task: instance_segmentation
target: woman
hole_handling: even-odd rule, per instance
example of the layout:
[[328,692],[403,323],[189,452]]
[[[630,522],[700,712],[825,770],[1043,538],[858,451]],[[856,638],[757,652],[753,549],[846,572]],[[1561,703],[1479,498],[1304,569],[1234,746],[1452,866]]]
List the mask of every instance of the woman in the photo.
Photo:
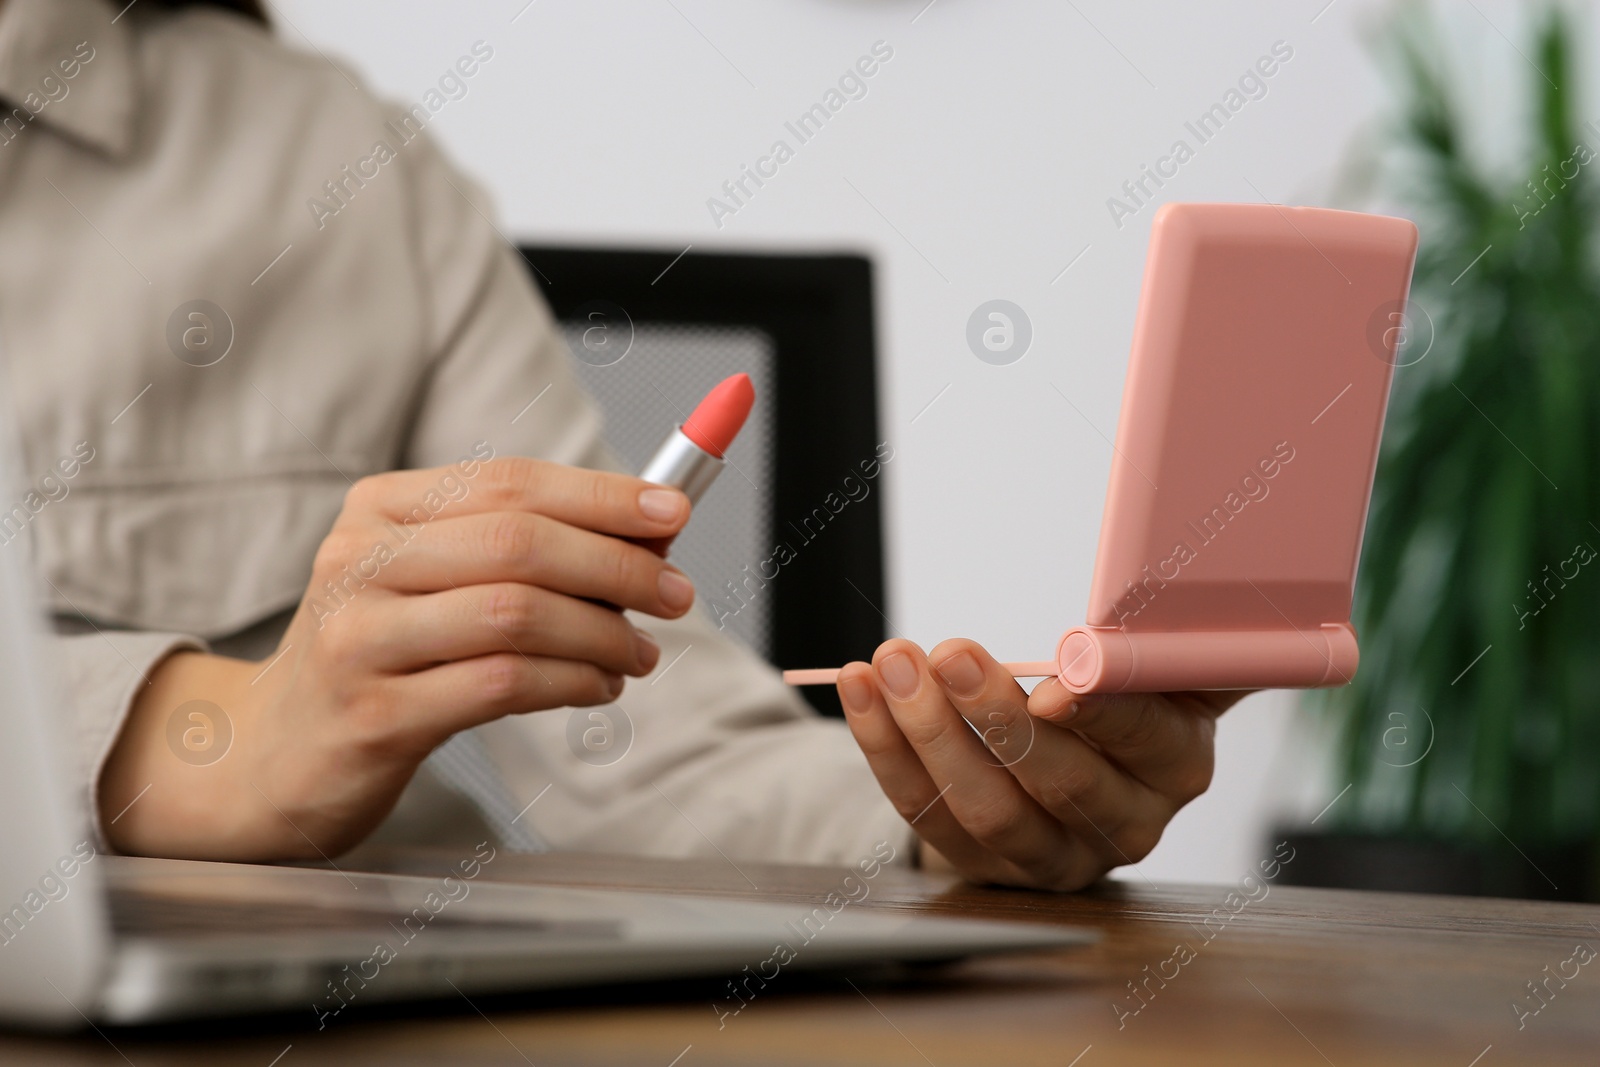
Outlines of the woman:
[[[365,840],[466,844],[490,829],[511,845],[848,864],[888,843],[902,859],[950,864],[973,879],[1071,890],[1147,853],[1174,812],[1209,784],[1214,719],[1234,698],[1215,694],[1078,700],[1049,680],[1028,698],[978,645],[952,640],[925,654],[907,641],[889,641],[839,680],[848,725],[816,718],[767,667],[692,610],[693,588],[679,571],[629,540],[673,535],[689,518],[686,498],[617,473],[548,314],[475,188],[440,157],[424,127],[498,57],[492,42],[460,42],[460,57],[412,108],[378,104],[329,60],[280,47],[253,4],[116,7],[104,0],[0,0],[0,96],[12,107],[0,137],[0,271],[9,385],[35,490],[8,521],[26,531],[51,594],[74,687],[81,781],[103,845],[153,855],[263,861],[331,857]],[[636,726],[632,752],[606,769],[583,764],[565,743],[566,716],[536,713],[617,700]],[[997,762],[966,722],[1032,739],[1023,759]],[[625,684],[683,656],[659,684]]]

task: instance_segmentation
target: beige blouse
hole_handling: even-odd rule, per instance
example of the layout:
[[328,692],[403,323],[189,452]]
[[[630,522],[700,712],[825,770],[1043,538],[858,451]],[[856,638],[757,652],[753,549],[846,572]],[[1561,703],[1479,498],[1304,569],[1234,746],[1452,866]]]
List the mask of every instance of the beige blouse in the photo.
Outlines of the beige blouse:
[[[60,620],[59,657],[72,688],[84,802],[92,814],[94,782],[143,675],[173,650],[190,646],[259,659],[271,653],[351,480],[376,471],[452,463],[484,442],[496,452],[595,466],[608,463],[596,410],[575,382],[562,341],[519,259],[493,228],[485,196],[446,161],[422,129],[449,98],[435,92],[408,110],[379,103],[325,57],[290,51],[260,27],[219,11],[75,0],[4,0],[0,15],[0,209],[0,342],[30,487],[0,507],[0,551],[31,551]],[[677,623],[649,620],[668,664],[693,645],[658,686],[631,681],[618,703],[634,724],[632,750],[606,767],[579,760],[569,742],[567,709],[508,718],[477,730],[519,808],[546,791],[525,818],[555,848],[850,863],[884,840],[909,845],[909,831],[882,796],[844,724],[816,717],[757,656],[722,635],[697,612]],[[464,845],[485,835],[476,812],[423,769],[377,837],[390,841]],[[461,78],[498,60],[482,41],[464,51]]]

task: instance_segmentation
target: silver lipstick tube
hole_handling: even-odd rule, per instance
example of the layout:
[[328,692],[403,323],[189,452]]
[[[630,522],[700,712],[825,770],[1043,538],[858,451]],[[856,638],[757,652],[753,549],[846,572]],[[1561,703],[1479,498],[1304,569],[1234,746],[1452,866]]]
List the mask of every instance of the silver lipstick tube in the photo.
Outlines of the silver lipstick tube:
[[696,503],[715,480],[725,465],[725,461],[707,453],[684,434],[679,427],[674,430],[639,475],[642,480],[679,489],[686,494],[692,503]]

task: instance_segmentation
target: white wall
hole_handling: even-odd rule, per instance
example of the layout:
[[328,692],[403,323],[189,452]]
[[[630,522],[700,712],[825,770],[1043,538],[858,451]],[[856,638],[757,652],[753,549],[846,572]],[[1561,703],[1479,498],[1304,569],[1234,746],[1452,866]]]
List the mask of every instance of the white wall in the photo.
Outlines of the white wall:
[[[518,238],[698,248],[837,247],[868,250],[879,264],[884,434],[898,449],[889,481],[890,605],[895,630],[927,645],[956,634],[978,638],[1002,658],[1041,659],[1084,610],[1152,206],[1115,226],[1105,201],[1186,133],[1182,125],[1213,104],[1278,40],[1294,50],[1266,87],[1159,192],[1159,199],[1331,203],[1354,135],[1375,118],[1383,91],[1358,32],[1375,8],[1363,0],[1225,0],[1211,3],[1011,0],[553,0],[457,3],[280,0],[281,36],[347,60],[381,92],[414,101],[478,38],[494,47],[494,58],[434,123],[439,139],[496,194],[505,231]],[[1249,700],[1223,720],[1214,790],[1181,814],[1141,871],[1150,877],[1230,882],[1248,870],[1272,812],[1289,805],[1314,815],[1339,789],[1306,766],[1310,741],[1289,742],[1298,713],[1291,697],[1271,693]],[[782,124],[803,112],[880,39],[894,51],[855,99],[719,229],[705,202],[780,137],[797,144]],[[1032,350],[1008,367],[980,363],[964,341],[968,314],[992,297],[1020,304],[1034,324]],[[1494,26],[1521,39],[1510,0],[1452,13],[1491,61],[1474,70],[1488,99],[1516,64]]]

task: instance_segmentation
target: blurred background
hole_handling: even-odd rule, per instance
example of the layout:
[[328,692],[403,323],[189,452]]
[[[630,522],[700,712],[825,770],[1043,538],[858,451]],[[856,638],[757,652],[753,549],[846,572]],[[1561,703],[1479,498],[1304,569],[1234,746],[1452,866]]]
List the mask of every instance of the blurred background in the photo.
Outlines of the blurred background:
[[[430,130],[495,197],[501,229],[517,243],[740,250],[856,251],[871,256],[877,272],[880,433],[896,450],[885,476],[888,613],[895,631],[925,644],[964,634],[1007,660],[1048,657],[1060,632],[1083,619],[1151,215],[1165,201],[1276,201],[1418,215],[1437,187],[1394,163],[1419,82],[1394,61],[1394,6],[1353,0],[1236,0],[1201,5],[1029,0],[722,0],[490,0],[449,5],[389,0],[280,0],[272,6],[283,39],[342,61],[382,95],[415,102],[479,39],[495,53]],[[1378,794],[1416,788],[1416,776],[1357,782],[1352,767],[1402,764],[1423,745],[1415,715],[1400,724],[1368,691],[1331,710],[1282,692],[1253,696],[1222,721],[1213,789],[1179,815],[1152,856],[1117,877],[1232,882],[1249,871],[1274,827],[1311,825],[1482,840],[1496,835],[1466,826],[1477,780],[1490,783],[1479,812],[1508,841],[1519,837],[1515,777],[1499,777],[1486,745],[1524,743],[1461,717],[1479,747],[1460,748],[1430,787],[1446,801],[1413,811]],[[1543,8],[1500,0],[1437,5],[1419,54],[1456,72],[1455,135],[1493,181],[1462,210],[1506,231],[1470,276],[1479,305],[1528,261],[1514,202],[1542,158],[1539,90],[1559,85],[1574,128],[1600,116],[1600,99],[1539,45]],[[1494,692],[1446,682],[1482,642],[1470,619],[1511,605],[1445,600],[1435,584],[1429,603],[1469,621],[1445,646],[1418,644],[1435,687],[1475,707],[1497,701],[1504,730],[1528,646],[1504,650]],[[707,206],[778,138],[876,45],[879,64],[864,88],[732,213]],[[1032,329],[1027,351],[1004,365],[980,360],[968,342],[968,318],[994,299],[1016,304]],[[1535,837],[1593,836],[1592,786],[1600,760],[1562,796],[1541,799]],[[1203,145],[1186,128],[1233,90],[1244,103]],[[1384,549],[1402,571],[1426,559],[1399,515]],[[1572,554],[1524,545],[1511,589]],[[1530,750],[1566,749],[1592,736],[1561,715]],[[1466,358],[1445,343],[1397,379],[1448,372]],[[1158,189],[1144,174],[1182,138],[1196,149]],[[1482,236],[1460,212],[1439,226],[1452,256]],[[1592,17],[1574,5],[1571,55],[1593,55]],[[1581,226],[1582,198],[1540,216],[1545,227]],[[1426,466],[1387,459],[1392,480],[1428,482]],[[1573,650],[1595,634],[1572,614],[1562,632]],[[1441,254],[1439,305],[1462,294]],[[1562,699],[1583,703],[1586,681],[1575,676]],[[1571,352],[1594,353],[1580,322]],[[1407,665],[1390,661],[1375,677],[1393,681]],[[1274,73],[1241,85],[1266,56]],[[1524,448],[1578,446],[1557,437]],[[1564,416],[1594,423],[1592,406]]]

